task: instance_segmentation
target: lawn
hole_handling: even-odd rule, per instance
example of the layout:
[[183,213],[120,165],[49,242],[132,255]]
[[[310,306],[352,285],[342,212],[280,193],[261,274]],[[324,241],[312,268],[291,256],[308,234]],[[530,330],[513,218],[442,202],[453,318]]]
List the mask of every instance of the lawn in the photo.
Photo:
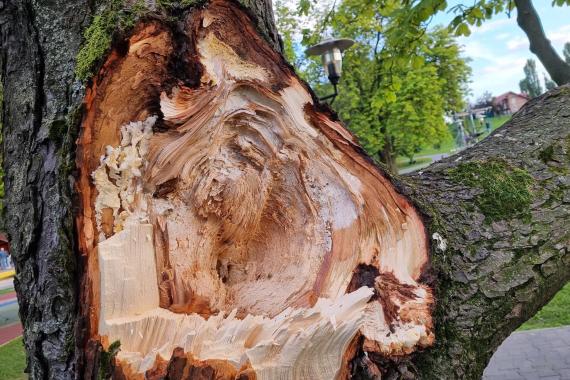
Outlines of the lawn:
[[570,325],[570,283],[569,283],[559,291],[552,300],[539,311],[536,315],[521,326],[518,330],[527,330]]
[[[451,152],[457,148],[454,140],[451,137],[438,146],[426,147],[416,154],[417,157],[447,153]],[[491,125],[491,132],[501,126],[512,117],[509,115],[502,115],[504,116],[499,116],[488,119]],[[481,138],[486,137],[486,132]]]
[[421,166],[419,165],[427,166],[426,164],[432,163],[432,159],[428,157],[424,157],[418,158],[415,159],[414,163],[410,164],[409,159],[405,157],[398,157],[396,161],[396,164],[398,169],[402,169],[414,166]]
[[9,380],[23,380],[28,378],[26,374],[24,374],[25,360],[25,356],[22,342],[22,338],[17,338],[4,345],[0,346],[0,379]]

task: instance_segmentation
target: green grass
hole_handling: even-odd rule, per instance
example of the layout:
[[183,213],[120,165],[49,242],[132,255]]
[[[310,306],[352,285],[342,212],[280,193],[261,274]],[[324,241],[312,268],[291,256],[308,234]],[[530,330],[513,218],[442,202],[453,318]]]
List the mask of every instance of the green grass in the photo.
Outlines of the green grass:
[[512,115],[504,115],[495,117],[489,119],[491,126],[491,130],[493,131],[504,124],[506,122],[510,120],[511,116]]
[[560,290],[550,302],[546,305],[532,318],[520,326],[519,330],[527,330],[563,326],[570,325],[570,282]]
[[[416,156],[420,157],[422,156],[449,153],[456,149],[457,147],[453,138],[449,138],[438,146],[426,147],[416,154]],[[488,119],[491,125],[491,132],[498,128],[508,121],[512,117],[509,115],[502,115],[504,116],[499,116]],[[483,138],[487,136],[486,132],[482,137]]]
[[417,155],[418,156],[432,155],[439,154],[448,153],[457,148],[454,140],[451,137],[438,146],[427,147],[421,150]]
[[9,293],[14,292],[14,288],[7,288],[9,289],[4,289],[0,290],[0,295],[6,294]]
[[0,379],[9,380],[24,380],[28,378],[26,374],[24,374],[25,362],[25,355],[22,340],[22,338],[20,337],[0,347]]
[[401,169],[423,165],[431,163],[432,159],[428,157],[426,157],[416,158],[414,163],[410,164],[409,159],[404,157],[398,157],[396,161],[397,169]]

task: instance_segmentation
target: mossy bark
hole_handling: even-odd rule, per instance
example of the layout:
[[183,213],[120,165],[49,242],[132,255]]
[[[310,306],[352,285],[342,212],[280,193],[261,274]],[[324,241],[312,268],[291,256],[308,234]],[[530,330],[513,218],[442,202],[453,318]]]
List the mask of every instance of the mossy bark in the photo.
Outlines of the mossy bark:
[[437,289],[436,326],[436,345],[412,358],[413,367],[425,379],[479,379],[493,352],[509,334],[538,311],[570,278],[570,161],[568,141],[570,134],[570,86],[563,86],[531,101],[506,124],[474,147],[434,164],[422,172],[404,178],[403,191],[417,201],[432,221],[430,235],[437,233],[447,241],[447,250],[438,250],[434,242],[432,249],[432,265]]
[[[420,174],[394,179],[401,191],[415,201],[438,240],[432,247],[432,279],[437,289],[436,326],[436,346],[390,366],[392,375],[403,377],[462,379],[479,377],[493,352],[506,336],[547,302],[570,277],[570,217],[570,86],[554,90],[530,103],[506,125],[476,147],[431,166]],[[77,256],[73,224],[73,178],[75,141],[84,89],[81,81],[76,78],[76,58],[81,48],[84,32],[93,18],[92,2],[79,0],[42,2],[22,0],[3,2],[0,11],[1,63],[4,86],[4,163],[6,188],[5,217],[17,271],[16,282],[30,377],[34,379],[63,379],[84,378],[82,355],[84,347],[82,322],[78,315],[78,280],[81,275],[81,258]],[[242,1],[241,5],[255,17],[260,32],[277,51],[281,47],[272,18],[270,2],[262,0]],[[512,179],[513,172],[525,179],[522,190],[523,209],[517,204],[510,213],[511,196],[494,198],[493,189],[506,189],[500,178]],[[140,17],[155,17],[171,23],[183,18],[193,5],[184,0],[183,12],[172,12],[158,10],[140,13]],[[481,183],[476,170],[494,169],[485,179],[499,183]],[[497,206],[490,216],[485,205]],[[505,175],[496,172],[505,169]]]

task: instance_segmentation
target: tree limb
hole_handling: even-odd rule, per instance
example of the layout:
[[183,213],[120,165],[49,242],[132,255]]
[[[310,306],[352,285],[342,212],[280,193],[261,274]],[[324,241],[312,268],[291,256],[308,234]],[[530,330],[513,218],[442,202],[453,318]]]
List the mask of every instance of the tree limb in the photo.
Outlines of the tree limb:
[[530,49],[540,60],[548,72],[553,81],[560,85],[570,83],[570,65],[565,62],[558,54],[549,41],[544,32],[539,16],[534,8],[531,0],[515,0],[517,11],[517,23],[528,37],[530,44]]

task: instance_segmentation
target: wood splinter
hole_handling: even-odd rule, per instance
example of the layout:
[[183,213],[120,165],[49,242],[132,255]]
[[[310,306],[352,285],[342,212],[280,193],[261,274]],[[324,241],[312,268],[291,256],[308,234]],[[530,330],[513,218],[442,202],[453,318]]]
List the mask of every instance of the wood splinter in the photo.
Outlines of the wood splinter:
[[232,2],[219,0],[189,14],[183,31],[170,29],[156,20],[137,25],[128,42],[128,51],[113,50],[88,92],[78,154],[82,210],[77,219],[81,251],[88,260],[82,295],[91,340],[101,341],[104,347],[117,340],[122,344],[114,370],[124,378],[141,379],[150,374],[172,378],[275,379],[346,379],[352,375],[356,353],[363,352],[387,359],[399,358],[434,343],[431,311],[434,303],[431,287],[419,281],[428,266],[427,236],[419,214],[364,154],[353,136],[327,111],[319,108],[307,87],[257,33],[249,17]]

